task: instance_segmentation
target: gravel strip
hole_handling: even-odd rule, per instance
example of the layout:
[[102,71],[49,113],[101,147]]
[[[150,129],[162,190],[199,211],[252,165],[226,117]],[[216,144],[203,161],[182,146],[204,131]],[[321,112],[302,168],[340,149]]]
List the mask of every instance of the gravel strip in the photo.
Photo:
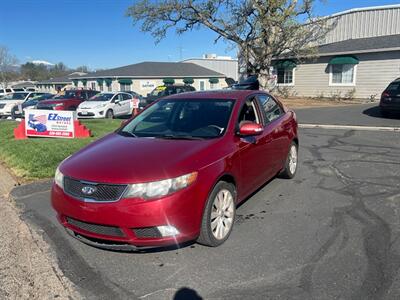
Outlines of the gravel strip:
[[19,213],[15,206],[9,199],[8,195],[11,190],[16,184],[15,180],[8,174],[4,167],[0,165],[0,235],[1,239],[0,248],[0,299],[80,299],[79,294],[74,289],[71,283],[62,274],[58,268],[55,259],[50,254],[48,246],[41,237],[28,227],[19,217]]

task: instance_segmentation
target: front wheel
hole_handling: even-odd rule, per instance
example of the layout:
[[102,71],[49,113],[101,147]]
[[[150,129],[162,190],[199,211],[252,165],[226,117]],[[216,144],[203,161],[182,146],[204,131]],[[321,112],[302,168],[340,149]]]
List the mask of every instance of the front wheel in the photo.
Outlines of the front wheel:
[[112,110],[110,108],[106,113],[106,118],[109,119],[113,119],[114,115]]
[[280,177],[288,179],[290,179],[294,177],[297,171],[298,161],[298,145],[294,142],[292,142],[290,146],[285,165],[283,169],[280,174]]
[[203,215],[200,234],[197,240],[198,243],[208,246],[215,247],[220,245],[227,240],[232,230],[236,212],[236,190],[235,185],[222,181],[215,186],[208,199]]

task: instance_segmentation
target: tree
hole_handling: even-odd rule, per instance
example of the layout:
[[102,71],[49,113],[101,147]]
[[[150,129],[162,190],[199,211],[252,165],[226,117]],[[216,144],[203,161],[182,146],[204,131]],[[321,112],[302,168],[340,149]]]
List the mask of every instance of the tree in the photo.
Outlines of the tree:
[[325,19],[314,16],[313,11],[315,0],[201,0],[167,0],[163,1],[139,0],[132,6],[128,8],[127,15],[131,17],[134,25],[139,24],[143,32],[150,32],[158,42],[165,37],[169,29],[175,28],[177,34],[181,34],[204,26],[217,34],[216,42],[221,38],[237,46],[240,55],[243,60],[247,75],[258,74],[261,83],[265,88],[270,76],[270,68],[274,59],[284,56],[294,58],[299,58],[316,54],[316,42],[324,36],[329,29]]
[[0,83],[1,83],[3,87],[7,87],[9,81],[15,77],[15,73],[13,70],[13,68],[17,62],[17,59],[13,55],[9,53],[8,49],[5,47],[0,45]]
[[56,64],[50,69],[50,74],[49,74],[51,78],[57,77],[61,77],[66,75],[70,72],[69,71],[67,67],[64,63],[60,62]]
[[45,80],[50,78],[49,71],[46,65],[42,64],[35,64],[31,62],[24,63],[26,64],[21,65],[21,74],[23,78],[23,79],[28,80],[38,81]]
[[89,68],[87,66],[83,65],[78,67],[75,69],[76,72],[89,73]]

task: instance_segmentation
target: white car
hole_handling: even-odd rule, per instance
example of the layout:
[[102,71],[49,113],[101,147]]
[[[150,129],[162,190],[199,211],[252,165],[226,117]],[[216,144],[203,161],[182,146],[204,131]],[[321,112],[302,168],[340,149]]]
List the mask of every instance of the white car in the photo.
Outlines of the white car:
[[133,100],[133,96],[127,93],[121,92],[116,93],[108,92],[103,92],[92,97],[88,100],[83,102],[78,106],[77,111],[77,116],[80,118],[112,118],[115,116],[123,116],[132,114]]
[[0,118],[5,117],[11,116],[12,114],[12,110],[16,107],[17,107],[29,99],[36,96],[36,93],[28,92],[14,92],[16,93],[11,93],[6,95],[1,98],[0,99]]

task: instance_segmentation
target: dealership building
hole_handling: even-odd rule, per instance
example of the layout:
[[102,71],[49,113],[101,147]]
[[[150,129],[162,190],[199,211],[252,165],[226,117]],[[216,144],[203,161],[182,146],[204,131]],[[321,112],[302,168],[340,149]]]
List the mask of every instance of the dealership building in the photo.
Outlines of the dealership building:
[[378,98],[387,85],[393,80],[400,77],[400,5],[385,6],[362,8],[346,11],[327,17],[330,24],[336,24],[320,43],[318,58],[311,59],[299,62],[294,59],[281,59],[276,61],[274,65],[274,71],[276,75],[278,90],[284,90],[291,95],[311,97],[333,97]]
[[72,82],[75,87],[82,88],[87,88],[102,91],[134,91],[144,96],[151,92],[156,87],[167,83],[184,84],[189,84],[193,86],[198,90],[206,90],[223,88],[227,86],[225,79],[227,76],[224,74],[191,62],[144,62],[120,67],[91,73],[80,76],[71,77]]

